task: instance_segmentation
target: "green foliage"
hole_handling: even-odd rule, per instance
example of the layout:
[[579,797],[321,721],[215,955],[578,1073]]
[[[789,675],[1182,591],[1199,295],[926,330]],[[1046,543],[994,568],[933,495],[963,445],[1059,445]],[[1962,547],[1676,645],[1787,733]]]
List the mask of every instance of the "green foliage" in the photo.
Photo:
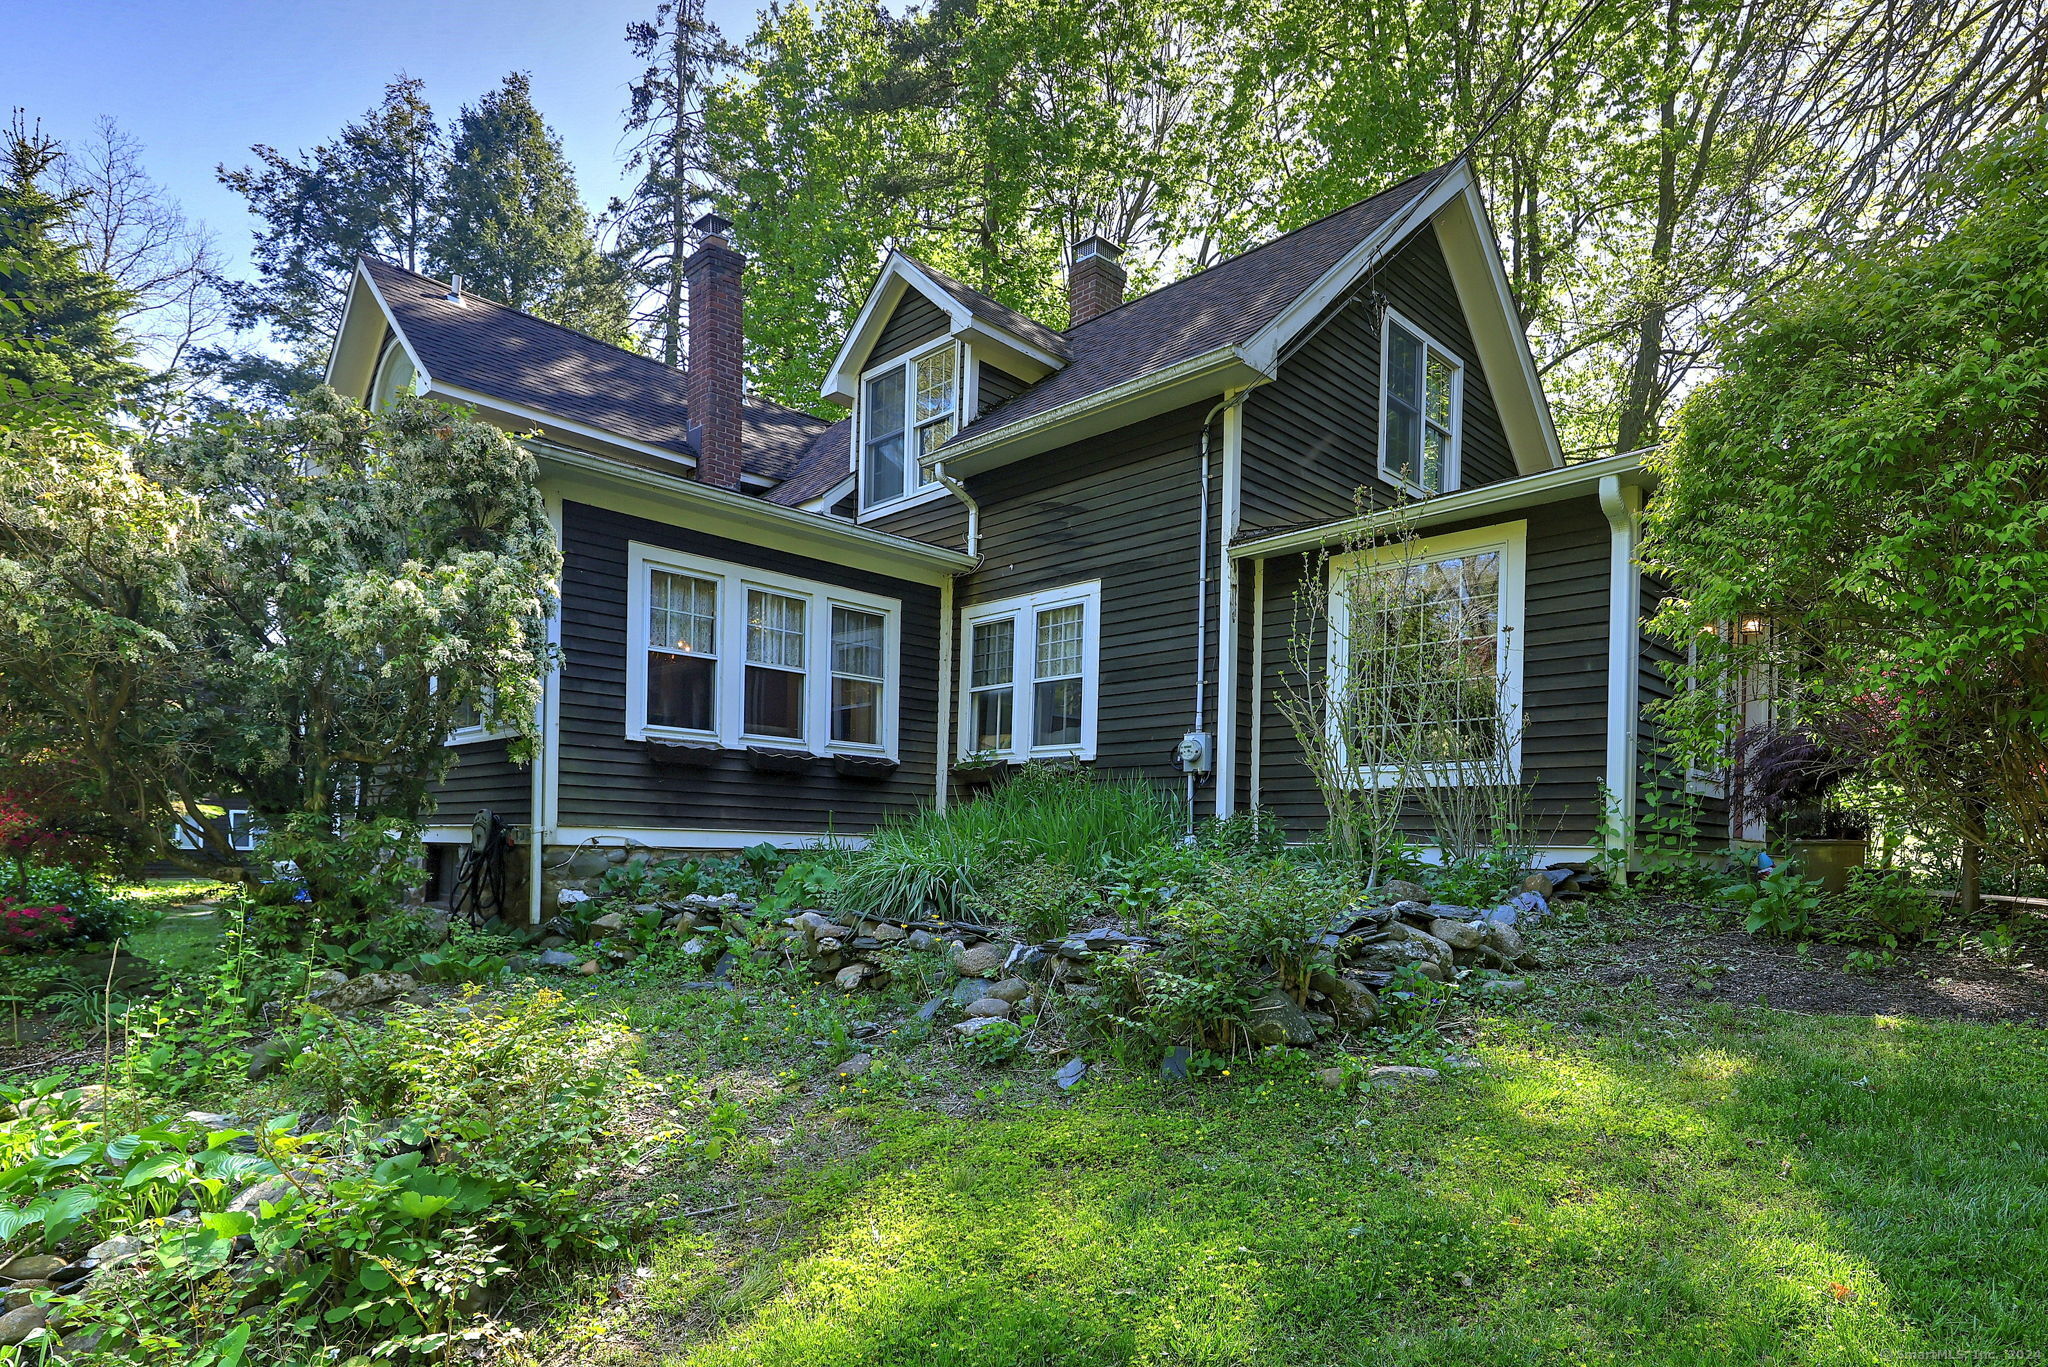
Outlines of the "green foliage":
[[780,915],[794,908],[830,905],[839,885],[839,872],[830,864],[810,859],[800,859],[790,864],[777,879],[770,894],[759,903],[759,911],[765,915]]
[[1745,930],[1750,934],[1782,939],[1799,939],[1810,931],[1823,902],[1819,882],[1802,878],[1788,870],[1780,870],[1755,882],[1746,882],[1724,890],[1722,898],[1743,914]]
[[995,1020],[963,1039],[960,1047],[973,1063],[984,1068],[997,1068],[1005,1066],[1016,1059],[1023,1049],[1026,1037],[1024,1027],[1016,1021]]
[[[352,823],[337,831],[333,818],[321,813],[293,812],[279,815],[258,843],[257,866],[290,865],[291,872],[258,891],[257,897],[298,909],[308,919],[316,915],[330,934],[344,940],[380,920],[389,922],[418,880],[418,861],[424,856],[418,830],[386,821]],[[310,907],[290,901],[301,887],[314,895]],[[368,942],[387,953],[398,947],[372,936]]]
[[[1102,906],[1093,881],[1076,875],[1070,868],[1034,854],[1028,861],[1004,867],[968,898],[965,909],[970,919],[1011,926],[1027,939],[1040,940],[1064,937],[1079,917]],[[1117,885],[1126,892],[1119,909],[1142,902],[1128,882]],[[1141,915],[1150,911],[1150,903],[1136,905]]]
[[976,895],[986,893],[1006,869],[1040,859],[1080,878],[1092,877],[1105,860],[1127,860],[1172,839],[1181,825],[1179,801],[1157,785],[1139,781],[1096,778],[1080,770],[1054,765],[1032,765],[983,797],[880,828],[872,835],[863,857],[851,862],[841,878],[839,905],[879,915],[909,918],[927,914],[956,918],[971,913]]
[[1427,867],[1422,878],[1431,891],[1433,901],[1464,906],[1483,907],[1496,904],[1514,891],[1528,872],[1528,851],[1520,848],[1496,848],[1470,858]]
[[474,106],[463,108],[451,131],[447,168],[438,191],[440,222],[429,247],[436,270],[456,275],[488,297],[611,343],[627,342],[628,302],[620,271],[596,250],[588,219],[558,137],[547,128],[531,102],[529,76],[514,71]]
[[[1672,641],[1698,643],[1697,706],[1676,716],[1696,753],[1710,753],[1723,741],[1727,718],[1703,715],[1720,689],[1768,676],[1824,748],[1889,786],[1908,810],[1958,844],[1986,846],[1992,826],[2037,865],[2048,858],[2048,683],[2038,666],[2039,641],[2048,637],[2048,600],[2031,588],[2048,576],[2048,445],[2048,315],[2039,302],[2048,288],[2048,127],[1991,145],[1955,170],[1935,232],[1844,249],[1810,285],[1761,298],[1738,318],[1721,377],[1688,399],[1675,441],[1655,459],[1663,480],[1650,513],[1645,559],[1682,588],[1661,605],[1657,625]],[[1767,630],[1726,634],[1717,626],[1753,619]]]
[[1897,875],[1864,866],[1850,871],[1846,890],[1841,898],[1853,927],[1881,940],[1888,949],[1903,940],[1922,938],[1939,920],[1943,911],[1933,892]]
[[134,348],[118,324],[134,298],[114,277],[91,269],[85,262],[78,217],[85,196],[49,186],[61,149],[54,140],[25,125],[17,108],[12,124],[0,133],[0,305],[0,398],[18,401],[38,395],[91,421],[105,417],[117,400],[135,391],[145,376],[131,360]]
[[1169,904],[1159,918],[1166,935],[1158,951],[1138,958],[1099,954],[1092,963],[1101,996],[1081,1009],[1081,1021],[1119,1045],[1151,1059],[1176,1044],[1229,1052],[1248,1046],[1248,1007],[1273,987],[1299,995],[1328,956],[1318,943],[1333,916],[1352,902],[1356,888],[1317,869],[1277,860],[1245,867],[1226,863],[1211,866],[1199,887]]
[[25,905],[62,906],[74,920],[72,932],[75,939],[86,942],[109,942],[144,924],[145,914],[133,901],[117,892],[111,879],[69,866],[32,863],[25,865],[13,895]]

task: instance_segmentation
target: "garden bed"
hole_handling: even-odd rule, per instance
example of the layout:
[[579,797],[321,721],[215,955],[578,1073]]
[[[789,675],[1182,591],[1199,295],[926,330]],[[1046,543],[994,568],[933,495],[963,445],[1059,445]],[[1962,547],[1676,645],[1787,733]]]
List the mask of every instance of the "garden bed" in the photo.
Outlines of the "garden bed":
[[1844,968],[1851,950],[1846,946],[1806,942],[1791,944],[1757,939],[1735,930],[1676,937],[1642,937],[1609,946],[1579,971],[1594,980],[1615,987],[1646,976],[1669,998],[1765,1006],[1784,1011],[1898,1016],[1967,1021],[2048,1023],[2048,966],[2019,963],[2002,966],[1975,949],[1922,946],[1898,951],[1899,963],[1863,974]]

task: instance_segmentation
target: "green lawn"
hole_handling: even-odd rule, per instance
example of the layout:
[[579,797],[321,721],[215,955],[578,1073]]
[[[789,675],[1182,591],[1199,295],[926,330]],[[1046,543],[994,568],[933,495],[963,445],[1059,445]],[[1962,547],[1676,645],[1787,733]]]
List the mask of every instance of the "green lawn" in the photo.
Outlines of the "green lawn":
[[1096,1364],[1860,1363],[1938,1352],[1993,1355],[2048,1346],[2048,1055],[2038,1030],[1742,1011],[1675,1019],[1641,1001],[1593,1034],[1523,1019],[1488,1023],[1477,1050],[1486,1066],[1425,1088],[1340,1099],[1293,1068],[1170,1090],[1133,1080],[1057,1099],[1033,1082],[1028,1103],[982,1105],[959,1117],[898,1097],[857,1097],[821,1122],[860,1135],[866,1150],[783,1178],[787,1210],[770,1223],[677,1239],[656,1253],[643,1313],[674,1323],[672,1367],[1092,1367]]

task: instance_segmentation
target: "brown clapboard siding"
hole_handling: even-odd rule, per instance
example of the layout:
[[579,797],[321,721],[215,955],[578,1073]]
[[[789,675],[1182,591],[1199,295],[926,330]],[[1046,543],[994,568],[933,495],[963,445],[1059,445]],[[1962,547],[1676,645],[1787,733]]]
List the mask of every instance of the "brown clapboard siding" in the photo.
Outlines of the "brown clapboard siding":
[[915,506],[862,519],[864,524],[886,532],[958,550],[966,549],[966,508],[960,501],[948,492],[939,497]]
[[876,343],[863,364],[863,371],[948,334],[951,321],[945,311],[914,289],[905,293],[878,334]]
[[[960,607],[1096,579],[1102,582],[1097,767],[1178,782],[1172,751],[1194,720],[1200,425],[1210,404],[1201,404],[975,477],[967,485],[980,504],[983,566],[961,583]],[[1211,674],[1205,728],[1215,729],[1218,626],[1213,568],[1207,584],[1207,657]],[[1220,483],[1211,483],[1209,553],[1212,568],[1219,552]],[[1211,423],[1211,459],[1219,460],[1221,424]],[[1197,800],[1209,810],[1214,795],[1206,788]]]
[[[889,816],[910,814],[932,797],[935,783],[934,719],[937,705],[938,589],[572,502],[563,508],[564,566],[560,711],[558,823],[564,827],[655,828],[862,833]],[[896,598],[903,602],[898,727],[900,768],[886,781],[840,778],[824,759],[798,777],[756,773],[739,752],[723,754],[707,767],[656,766],[625,732],[627,547],[633,541]]]
[[978,364],[978,389],[972,415],[977,418],[1019,394],[1030,387],[1029,382],[1011,374],[984,360]]
[[[1590,497],[1428,530],[1433,535],[1517,520],[1528,521],[1523,653],[1523,775],[1534,784],[1534,841],[1542,846],[1589,844],[1599,826],[1599,785],[1604,775],[1606,734],[1606,640],[1608,527],[1595,499]],[[1320,832],[1326,817],[1320,794],[1281,706],[1282,688],[1299,687],[1292,642],[1297,629],[1295,594],[1305,575],[1321,581],[1322,561],[1312,556],[1295,555],[1268,560],[1264,632],[1265,674],[1259,701],[1263,727],[1260,800],[1297,839]],[[1319,605],[1312,620],[1304,618],[1313,669],[1325,669],[1327,618]]]
[[531,769],[508,759],[508,740],[479,740],[452,747],[459,758],[447,776],[432,788],[433,814],[431,825],[467,825],[479,810],[487,807],[509,824],[524,824],[531,820]]
[[1460,437],[1461,487],[1475,487],[1515,477],[1517,471],[1433,225],[1427,227],[1356,288],[1347,303],[1300,351],[1283,362],[1277,379],[1250,391],[1244,413],[1242,525],[1250,529],[1282,528],[1331,520],[1355,513],[1361,496],[1377,507],[1393,502],[1396,491],[1377,474],[1380,390],[1380,320],[1373,302],[1376,293],[1464,362]]

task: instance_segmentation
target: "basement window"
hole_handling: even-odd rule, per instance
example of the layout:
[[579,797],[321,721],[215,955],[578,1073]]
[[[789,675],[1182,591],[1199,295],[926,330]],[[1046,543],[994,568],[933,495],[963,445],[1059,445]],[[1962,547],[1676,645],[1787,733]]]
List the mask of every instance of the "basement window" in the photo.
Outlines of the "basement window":
[[1433,495],[1460,487],[1459,419],[1462,377],[1462,364],[1445,348],[1390,308],[1384,318],[1382,353],[1382,399],[1379,474],[1390,483],[1416,494]]
[[925,467],[932,453],[957,430],[960,360],[959,346],[949,340],[914,357],[873,370],[864,378],[861,414],[860,505],[865,511],[913,497],[937,486]]

